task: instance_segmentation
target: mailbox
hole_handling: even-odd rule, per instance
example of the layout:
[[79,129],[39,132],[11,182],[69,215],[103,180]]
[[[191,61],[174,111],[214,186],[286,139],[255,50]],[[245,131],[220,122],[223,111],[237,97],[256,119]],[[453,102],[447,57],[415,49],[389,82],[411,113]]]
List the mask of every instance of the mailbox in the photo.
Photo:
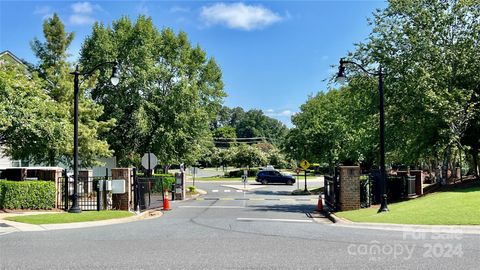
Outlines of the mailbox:
[[109,181],[111,184],[111,188],[112,194],[121,194],[126,193],[125,186],[125,180],[123,179],[116,179],[118,180],[113,180]]

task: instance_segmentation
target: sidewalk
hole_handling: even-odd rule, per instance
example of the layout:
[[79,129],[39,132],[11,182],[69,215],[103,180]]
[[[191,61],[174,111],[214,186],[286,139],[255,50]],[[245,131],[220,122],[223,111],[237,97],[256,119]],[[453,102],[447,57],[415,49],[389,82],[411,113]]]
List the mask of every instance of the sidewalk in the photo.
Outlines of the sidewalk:
[[24,211],[17,211],[6,213],[0,213],[0,236],[9,233],[19,231],[44,231],[64,229],[73,229],[82,228],[93,227],[117,224],[125,223],[139,220],[159,217],[163,215],[161,211],[156,209],[152,209],[130,217],[124,218],[104,220],[99,221],[81,222],[72,223],[52,224],[47,224],[37,225],[6,220],[4,218],[12,216],[27,215],[49,214],[56,213],[63,213],[61,212],[56,212],[52,211],[48,212]]

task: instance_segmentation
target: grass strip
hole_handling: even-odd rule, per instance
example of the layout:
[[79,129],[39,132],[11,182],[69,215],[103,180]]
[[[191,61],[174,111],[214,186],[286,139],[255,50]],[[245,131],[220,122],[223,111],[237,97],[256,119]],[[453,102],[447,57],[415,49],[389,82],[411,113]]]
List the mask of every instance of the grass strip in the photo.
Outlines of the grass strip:
[[80,213],[70,213],[48,214],[29,215],[23,216],[17,216],[4,218],[11,221],[33,224],[39,225],[42,224],[51,224],[68,223],[83,222],[104,220],[113,219],[123,218],[132,216],[134,214],[127,211],[84,211]]
[[356,222],[390,223],[399,224],[413,224],[436,225],[480,225],[480,212],[479,208],[480,202],[480,185],[466,188],[458,188],[445,191],[441,191],[418,198],[388,205],[390,212],[377,214],[377,207],[336,213],[337,216]]

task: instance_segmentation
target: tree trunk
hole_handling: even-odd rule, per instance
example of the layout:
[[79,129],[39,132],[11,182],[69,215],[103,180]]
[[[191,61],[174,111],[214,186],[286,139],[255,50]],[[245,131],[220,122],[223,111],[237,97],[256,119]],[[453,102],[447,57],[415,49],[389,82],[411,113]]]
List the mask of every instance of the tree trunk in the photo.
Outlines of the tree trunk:
[[479,149],[475,148],[474,147],[471,151],[471,152],[473,159],[474,172],[477,178],[480,174],[478,164],[478,155]]
[[450,161],[450,146],[447,146],[447,147],[444,153],[444,159],[442,169],[443,173],[441,181],[441,185],[446,185],[448,182],[448,169]]

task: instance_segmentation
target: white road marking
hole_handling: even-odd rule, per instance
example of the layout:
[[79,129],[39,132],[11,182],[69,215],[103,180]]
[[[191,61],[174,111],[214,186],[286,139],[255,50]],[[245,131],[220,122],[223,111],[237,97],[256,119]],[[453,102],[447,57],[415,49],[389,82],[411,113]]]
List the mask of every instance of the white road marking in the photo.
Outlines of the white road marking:
[[237,190],[235,191],[239,193],[244,192],[243,190]]
[[179,206],[179,208],[210,208],[227,209],[242,209],[247,207],[239,206]]
[[223,191],[225,192],[226,193],[232,192],[228,189]]
[[314,221],[310,220],[306,220],[290,219],[278,219],[260,218],[237,218],[238,221],[263,221],[280,222],[291,222],[306,223],[310,223]]
[[218,192],[218,190],[212,190],[213,194],[214,193]]

